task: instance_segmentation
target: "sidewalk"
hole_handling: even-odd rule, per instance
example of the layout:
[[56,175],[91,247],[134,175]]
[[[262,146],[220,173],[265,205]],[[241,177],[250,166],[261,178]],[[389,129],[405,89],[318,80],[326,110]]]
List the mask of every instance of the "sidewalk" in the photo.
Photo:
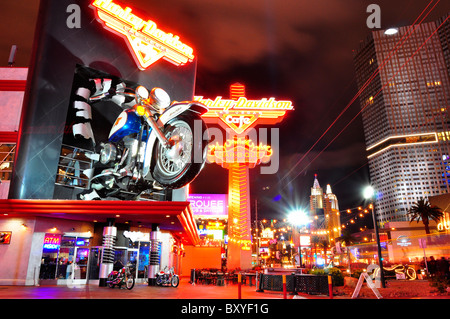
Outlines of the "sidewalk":
[[[15,299],[148,299],[183,299],[188,300],[201,299],[205,300],[224,299],[238,299],[238,284],[231,284],[223,286],[205,285],[200,284],[194,285],[189,284],[189,278],[182,278],[179,287],[160,287],[139,283],[131,290],[103,287],[96,285],[82,285],[72,288],[65,286],[0,286],[0,300]],[[434,294],[427,281],[389,281],[387,288],[380,288],[379,290],[384,299],[450,299],[450,294]],[[260,299],[283,299],[283,293],[272,291],[256,292],[256,286],[241,285],[241,300]],[[334,287],[334,294],[333,299],[350,300],[354,288]],[[326,295],[310,295],[303,293],[292,295],[288,291],[285,299],[332,299]],[[357,299],[378,299],[368,287],[363,286]]]
[[[0,299],[238,299],[238,284],[231,284],[223,286],[205,285],[198,284],[194,285],[189,284],[188,278],[182,278],[180,284],[177,288],[169,287],[156,287],[141,283],[137,283],[132,290],[121,289],[117,288],[99,287],[96,285],[82,285],[72,288],[65,286],[0,286]],[[283,293],[270,291],[260,292],[256,292],[256,286],[242,285],[241,295],[242,299],[283,299]],[[294,299],[329,299],[329,297],[324,295],[318,296],[312,296],[305,294],[299,294]],[[287,292],[287,299],[292,299],[295,297]]]

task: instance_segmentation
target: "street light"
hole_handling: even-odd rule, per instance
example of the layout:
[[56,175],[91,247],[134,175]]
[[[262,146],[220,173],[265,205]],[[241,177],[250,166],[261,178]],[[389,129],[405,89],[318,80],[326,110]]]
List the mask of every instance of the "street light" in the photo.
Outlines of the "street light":
[[308,224],[309,222],[310,224],[310,220],[308,216],[304,211],[298,210],[297,211],[293,211],[289,213],[288,218],[289,223],[290,223],[296,226],[303,226]]
[[[308,216],[307,213],[301,210],[295,210],[297,211],[293,211],[288,214],[288,222],[292,224],[294,226],[304,226],[308,225],[311,221]],[[301,244],[300,231],[299,233],[299,245],[298,247],[300,267],[302,267],[302,261]],[[296,227],[293,228],[296,229]]]
[[375,232],[376,239],[377,243],[378,259],[380,270],[380,276],[382,287],[385,288],[385,282],[383,266],[382,260],[381,249],[378,227],[375,214],[374,211],[374,202],[373,197],[375,193],[374,188],[371,186],[367,186],[364,190],[363,195],[365,199],[370,199],[372,203],[371,202],[372,215]]

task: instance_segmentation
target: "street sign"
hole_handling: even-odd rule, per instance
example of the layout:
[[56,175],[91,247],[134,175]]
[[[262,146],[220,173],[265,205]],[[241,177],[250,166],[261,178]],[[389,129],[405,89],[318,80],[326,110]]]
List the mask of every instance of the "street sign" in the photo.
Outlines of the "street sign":
[[381,299],[383,298],[376,287],[369,275],[365,272],[362,272],[360,276],[358,282],[352,295],[351,299],[354,299],[358,297],[360,290],[364,281],[365,279],[367,283],[367,285],[373,292],[376,295],[377,299]]
[[422,248],[426,248],[426,239],[424,238],[420,238],[418,239],[419,243],[419,247]]

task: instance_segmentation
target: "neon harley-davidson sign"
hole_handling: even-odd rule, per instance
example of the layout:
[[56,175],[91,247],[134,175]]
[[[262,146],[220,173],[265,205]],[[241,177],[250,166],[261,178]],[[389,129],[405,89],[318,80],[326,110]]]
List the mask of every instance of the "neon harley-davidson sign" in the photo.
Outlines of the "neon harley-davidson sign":
[[194,100],[198,101],[204,104],[209,108],[208,112],[202,115],[205,120],[218,118],[231,128],[237,133],[240,134],[244,132],[258,120],[262,120],[266,123],[270,124],[274,124],[280,121],[284,116],[288,110],[293,110],[293,106],[291,101],[278,101],[273,98],[265,98],[258,100],[252,100],[245,97],[240,97],[236,100],[230,99],[224,99],[220,96],[213,99],[204,99],[203,96],[195,96]]
[[91,5],[96,11],[98,19],[104,24],[105,28],[113,32],[117,33],[125,38],[139,69],[144,70],[160,59],[164,59],[178,66],[194,61],[193,48],[180,41],[180,37],[171,33],[168,33],[158,28],[156,23],[151,20],[146,20],[132,13],[132,9],[128,7],[123,8],[111,0],[95,0]]

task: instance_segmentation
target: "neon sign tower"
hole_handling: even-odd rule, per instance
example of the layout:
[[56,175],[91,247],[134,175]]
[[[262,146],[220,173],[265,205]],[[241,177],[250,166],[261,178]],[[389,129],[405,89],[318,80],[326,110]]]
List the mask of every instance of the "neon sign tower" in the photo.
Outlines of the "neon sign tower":
[[208,162],[213,162],[229,170],[228,207],[228,257],[227,268],[232,269],[237,268],[246,269],[251,268],[251,217],[250,202],[249,169],[261,163],[269,162],[273,151],[270,146],[262,144],[255,144],[246,134],[250,128],[257,123],[266,124],[274,124],[281,121],[287,110],[293,110],[291,101],[277,101],[273,98],[258,100],[250,100],[245,97],[245,87],[238,83],[230,86],[230,100],[225,100],[220,97],[210,100],[197,95],[194,99],[209,106],[209,111],[203,115],[205,122],[213,124],[219,124],[233,130],[236,135],[229,139],[222,145],[218,142],[209,145],[207,157]]

